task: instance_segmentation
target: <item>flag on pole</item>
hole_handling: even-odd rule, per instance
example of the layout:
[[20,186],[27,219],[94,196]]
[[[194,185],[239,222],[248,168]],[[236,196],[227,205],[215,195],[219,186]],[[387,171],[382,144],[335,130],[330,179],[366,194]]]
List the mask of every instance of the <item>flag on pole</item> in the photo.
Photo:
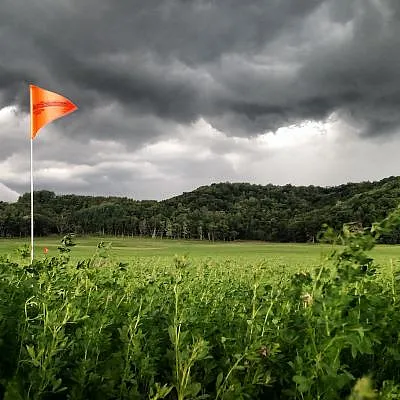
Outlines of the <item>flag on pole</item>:
[[56,93],[46,90],[34,85],[30,85],[31,107],[31,138],[34,139],[40,129],[47,124],[54,120],[69,114],[76,110],[77,106],[68,99]]
[[30,142],[31,152],[31,262],[33,262],[34,256],[34,217],[33,184],[33,140],[41,128],[54,120],[69,114],[76,110],[77,106],[68,99],[56,93],[46,90],[34,85],[30,85],[30,100],[31,138]]

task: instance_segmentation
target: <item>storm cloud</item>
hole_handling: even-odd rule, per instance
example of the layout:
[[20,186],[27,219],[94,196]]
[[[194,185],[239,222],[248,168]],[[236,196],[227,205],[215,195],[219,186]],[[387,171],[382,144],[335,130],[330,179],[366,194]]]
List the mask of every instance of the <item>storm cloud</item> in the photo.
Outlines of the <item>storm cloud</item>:
[[[27,84],[32,83],[63,94],[73,100],[79,107],[79,111],[57,122],[56,127],[47,127],[53,134],[47,139],[48,147],[38,145],[37,157],[45,162],[94,168],[89,190],[115,192],[111,183],[118,181],[116,171],[109,183],[100,176],[106,152],[136,154],[146,147],[180,137],[184,130],[196,142],[196,125],[202,120],[215,137],[207,152],[222,158],[212,160],[216,177],[238,177],[223,158],[234,144],[234,140],[225,140],[221,151],[219,137],[253,139],[288,126],[300,126],[308,121],[327,123],[334,117],[351,127],[360,140],[392,140],[400,130],[400,3],[396,0],[256,0],[249,2],[238,0],[84,0],[29,0],[1,0],[0,8],[0,110],[13,110],[12,125],[3,118],[0,135],[0,159],[6,167],[0,181],[15,190],[23,191],[26,180],[11,178],[26,167],[26,152],[23,148],[22,124],[15,126],[15,121],[26,121],[28,108]],[[165,171],[185,169],[182,158],[173,160],[163,167]],[[136,167],[120,164],[121,182],[133,179],[127,169],[134,172]],[[192,165],[193,178],[200,171],[207,175],[208,168]],[[57,185],[57,180],[49,177],[46,186]],[[86,180],[81,178],[81,188],[84,193]],[[79,190],[79,185],[71,185],[69,190]],[[268,151],[261,157],[274,157]],[[124,194],[130,191],[122,184]]]
[[57,2],[38,0],[2,0],[0,7],[1,40],[0,85],[3,105],[17,104],[27,109],[26,83],[32,81],[67,93],[78,102],[83,112],[88,113],[105,103],[114,102],[131,114],[147,114],[182,123],[191,123],[202,116],[227,133],[258,134],[304,120],[322,120],[336,110],[344,110],[365,126],[365,133],[378,134],[389,132],[399,125],[397,109],[400,104],[400,18],[398,2],[385,0],[307,0],[253,1],[249,3],[237,0],[214,1],[210,0],[127,1],[91,0],[83,2],[68,0]]

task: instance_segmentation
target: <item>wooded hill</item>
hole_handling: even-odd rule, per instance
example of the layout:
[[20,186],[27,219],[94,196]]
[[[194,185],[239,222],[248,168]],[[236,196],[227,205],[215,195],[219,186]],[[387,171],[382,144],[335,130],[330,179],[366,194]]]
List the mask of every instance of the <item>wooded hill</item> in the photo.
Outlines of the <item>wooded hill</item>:
[[[382,219],[400,203],[400,177],[390,177],[377,182],[350,183],[334,187],[257,185],[246,183],[220,183],[201,187],[193,191],[162,201],[139,201],[118,197],[99,197],[68,195],[57,195],[49,191],[35,191],[35,235],[63,234],[73,232],[80,234],[123,235],[210,240],[259,240],[279,242],[299,242],[316,241],[324,222],[337,230],[345,223],[352,222],[364,227]],[[26,193],[15,203],[0,202],[0,237],[13,237],[28,236],[30,232],[30,194]],[[382,238],[383,243],[400,243],[400,228],[388,236]]]

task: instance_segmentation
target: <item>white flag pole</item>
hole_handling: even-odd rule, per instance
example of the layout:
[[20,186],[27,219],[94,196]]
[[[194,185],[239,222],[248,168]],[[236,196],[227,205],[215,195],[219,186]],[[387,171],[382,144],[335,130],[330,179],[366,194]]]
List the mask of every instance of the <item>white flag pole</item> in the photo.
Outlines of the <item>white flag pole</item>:
[[[34,196],[33,173],[33,140],[38,131],[41,127],[54,120],[70,113],[77,109],[76,105],[66,98],[56,93],[31,85],[29,86],[30,93],[30,123],[31,127],[30,131],[31,149],[31,177],[30,175],[31,183],[31,262],[33,262],[34,256]],[[39,122],[34,119],[34,109],[33,100],[41,100],[37,103],[38,108],[38,112],[44,112],[44,114]],[[34,89],[37,96],[33,99],[34,95]],[[53,107],[51,111],[49,111],[49,107]]]
[[31,167],[30,176],[31,188],[30,186],[31,192],[31,263],[33,262],[34,256],[34,210],[33,195],[34,197],[33,188],[33,140],[32,136],[33,122],[33,110],[32,91],[30,87],[30,123],[31,127],[30,132],[30,143],[31,141],[30,153]]

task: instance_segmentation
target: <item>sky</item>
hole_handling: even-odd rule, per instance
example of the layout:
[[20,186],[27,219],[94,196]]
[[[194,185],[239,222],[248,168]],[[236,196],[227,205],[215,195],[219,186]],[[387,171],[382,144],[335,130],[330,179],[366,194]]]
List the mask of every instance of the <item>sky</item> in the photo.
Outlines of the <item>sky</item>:
[[330,186],[350,182],[371,181],[400,173],[400,1],[393,0],[57,0],[0,0],[0,200],[12,201],[30,190],[29,83],[65,95],[79,107],[77,111],[44,127],[34,141],[34,190],[50,190],[59,194],[114,195],[140,199],[164,199],[216,182],[239,182]]

